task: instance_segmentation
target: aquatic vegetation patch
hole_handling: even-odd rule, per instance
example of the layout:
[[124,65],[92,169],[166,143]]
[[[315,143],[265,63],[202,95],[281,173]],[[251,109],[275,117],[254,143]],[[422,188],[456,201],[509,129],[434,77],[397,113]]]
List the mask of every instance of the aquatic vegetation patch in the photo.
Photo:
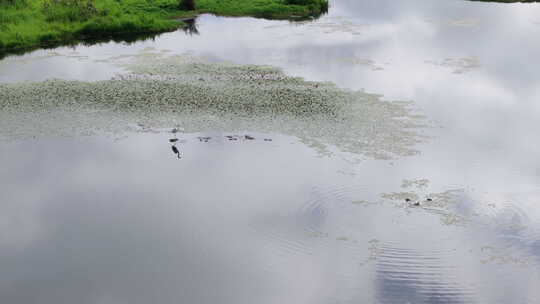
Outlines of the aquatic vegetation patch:
[[202,58],[187,56],[166,56],[162,54],[144,53],[122,64],[129,72],[106,81],[90,82],[55,80],[34,83],[0,84],[0,135],[6,138],[46,135],[91,133],[102,130],[109,132],[120,132],[128,130],[137,123],[153,128],[176,127],[184,132],[217,131],[243,131],[276,132],[296,136],[303,140],[334,146],[343,151],[384,159],[417,153],[414,146],[426,138],[420,132],[426,125],[424,117],[415,112],[411,102],[395,102],[382,100],[380,95],[342,89],[330,83],[312,82],[285,75],[281,70],[271,67],[209,62]]
[[346,19],[337,18],[333,18],[325,22],[309,23],[305,24],[310,28],[318,32],[322,32],[326,34],[343,33],[348,33],[352,35],[360,35],[370,28],[370,25],[362,24],[358,24],[353,22]]
[[452,19],[448,19],[444,18],[446,19],[426,19],[425,21],[432,24],[442,26],[458,27],[463,28],[468,28],[477,26],[481,23],[480,19],[474,18]]
[[368,243],[368,255],[364,261],[359,264],[362,266],[364,266],[377,260],[385,253],[382,242],[380,240],[376,239],[371,239]]
[[337,61],[348,65],[356,65],[368,67],[372,71],[379,71],[384,70],[383,66],[370,59],[366,59],[354,57],[345,57],[343,58],[338,58]]
[[443,224],[448,225],[452,225],[463,226],[470,221],[470,216],[462,214],[457,207],[463,202],[464,190],[460,189],[449,190],[438,193],[426,193],[425,190],[426,183],[422,180],[412,181],[404,179],[402,188],[409,188],[414,186],[416,190],[398,192],[386,193],[381,194],[381,198],[385,201],[390,203],[396,207],[404,209],[411,213],[416,209],[420,211],[424,211],[438,216]]
[[461,74],[469,72],[473,70],[481,67],[480,61],[477,57],[471,56],[470,57],[456,58],[447,58],[441,61],[426,61],[426,63],[452,69],[453,74]]
[[333,17],[329,16],[323,19],[313,23],[311,19],[295,22],[296,27],[292,28],[286,24],[280,23],[266,26],[265,29],[273,29],[286,28],[288,32],[300,35],[314,35],[327,34],[331,35],[336,33],[343,34],[347,34],[353,36],[357,36],[362,35],[374,30],[374,26],[370,24],[360,23],[357,22],[353,19],[342,17]]
[[531,262],[531,258],[522,254],[524,253],[516,252],[512,252],[517,250],[514,248],[499,248],[491,246],[484,246],[480,248],[480,252],[482,256],[481,264],[496,264],[500,265],[507,264],[512,264],[520,266],[529,266]]
[[430,182],[429,180],[424,178],[425,179],[403,179],[401,187],[404,188],[409,188],[413,187],[419,189],[426,188],[429,186]]

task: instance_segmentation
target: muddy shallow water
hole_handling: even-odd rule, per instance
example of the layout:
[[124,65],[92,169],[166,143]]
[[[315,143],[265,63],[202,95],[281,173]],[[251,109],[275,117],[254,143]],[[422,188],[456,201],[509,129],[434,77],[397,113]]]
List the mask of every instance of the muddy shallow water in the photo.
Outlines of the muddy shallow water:
[[[339,103],[337,118],[318,115],[317,125],[307,123],[319,114],[305,111],[303,103],[292,109],[302,109],[302,115],[271,111],[273,117],[232,123],[239,117],[194,110],[191,122],[179,112],[163,118],[109,112],[101,121],[93,110],[74,116],[33,109],[30,102],[44,98],[9,98],[27,106],[1,113],[0,178],[0,302],[5,303],[299,303],[535,303],[540,301],[540,207],[540,169],[537,124],[540,109],[536,103],[540,96],[537,55],[540,50],[540,4],[497,4],[448,1],[407,0],[403,1],[335,1],[328,15],[312,22],[293,23],[242,18],[220,18],[204,15],[197,20],[198,35],[179,31],[129,45],[116,43],[41,51],[0,61],[0,87],[11,95],[30,92],[27,87],[46,92],[49,102],[75,106],[57,95],[61,86],[50,85],[43,91],[43,84],[80,82],[85,87],[109,88],[111,78],[118,79],[134,71],[124,60],[151,58],[147,63],[164,63],[155,56],[192,56],[242,69],[245,64],[279,67],[287,77],[304,77],[288,88],[307,98],[299,88],[330,85],[333,96],[362,96],[364,115],[349,111],[347,102]],[[403,136],[395,145],[348,146],[342,143],[378,138],[377,134]],[[415,128],[398,123],[404,116],[412,119]],[[175,99],[165,108],[185,109]],[[248,90],[236,77],[234,90]],[[215,82],[196,86],[217,90]],[[366,117],[374,118],[371,125],[362,124]],[[49,114],[54,123],[40,121]],[[274,109],[261,102],[258,109]],[[271,104],[275,99],[257,99]],[[19,123],[6,124],[7,117]],[[347,133],[346,122],[354,122]]]

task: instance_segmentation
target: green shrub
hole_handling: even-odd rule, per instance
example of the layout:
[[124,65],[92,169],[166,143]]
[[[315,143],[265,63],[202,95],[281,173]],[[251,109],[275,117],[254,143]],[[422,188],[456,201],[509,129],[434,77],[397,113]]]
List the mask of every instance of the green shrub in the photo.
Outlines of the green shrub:
[[284,0],[284,3],[288,5],[297,5],[307,7],[311,12],[326,13],[328,10],[328,0]]
[[0,0],[0,5],[20,6],[23,6],[27,4],[27,1],[25,0]]
[[98,14],[98,12],[94,4],[94,0],[45,0],[43,6],[43,11],[46,17],[46,20],[50,22],[68,22],[85,21]]

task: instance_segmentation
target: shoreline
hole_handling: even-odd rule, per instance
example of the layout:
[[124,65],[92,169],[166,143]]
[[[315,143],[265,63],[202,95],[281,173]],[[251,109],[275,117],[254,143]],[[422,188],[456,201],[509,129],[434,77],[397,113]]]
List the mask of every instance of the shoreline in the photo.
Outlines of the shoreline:
[[196,10],[186,11],[178,9],[176,0],[164,0],[150,3],[140,0],[126,0],[111,2],[107,0],[84,0],[80,2],[72,0],[0,0],[0,59],[12,55],[21,55],[39,49],[46,49],[83,43],[96,43],[108,41],[122,41],[131,42],[150,38],[155,35],[189,27],[184,21],[188,19],[193,19],[202,14],[210,14],[226,17],[250,17],[274,20],[294,20],[320,16],[328,11],[328,0],[264,0],[254,3],[248,0],[230,0],[225,3],[215,0],[200,0]]

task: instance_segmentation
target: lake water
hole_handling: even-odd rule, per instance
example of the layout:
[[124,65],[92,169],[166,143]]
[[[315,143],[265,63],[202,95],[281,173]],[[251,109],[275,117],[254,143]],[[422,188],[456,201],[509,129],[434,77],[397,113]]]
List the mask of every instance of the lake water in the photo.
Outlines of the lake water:
[[[540,301],[540,151],[538,121],[540,114],[540,56],[540,4],[497,4],[452,0],[356,1],[332,1],[329,14],[309,22],[272,21],[249,18],[226,18],[204,15],[196,19],[197,33],[180,30],[130,44],[113,43],[38,51],[22,56],[8,57],[0,61],[0,83],[25,83],[55,79],[89,81],[107,80],[130,72],[117,62],[147,53],[204,57],[208,62],[265,65],[281,68],[285,74],[310,81],[335,83],[338,88],[382,95],[381,101],[410,101],[411,107],[426,118],[422,141],[406,146],[416,152],[377,157],[363,150],[345,149],[341,141],[327,141],[324,131],[316,142],[306,134],[263,121],[238,126],[227,123],[204,127],[206,120],[173,133],[174,124],[148,128],[141,124],[123,132],[80,132],[74,126],[85,117],[66,117],[63,132],[41,132],[32,137],[24,128],[40,124],[29,116],[0,146],[0,302],[14,304],[43,303],[121,304],[166,303],[536,303]],[[388,125],[383,120],[373,134],[385,135]],[[373,118],[386,117],[378,114],[388,108],[373,106]],[[339,133],[339,137],[363,138],[351,128],[351,134]],[[382,145],[383,152],[401,151],[391,145]],[[335,127],[321,122],[320,129]],[[100,125],[99,119],[85,122]]]

